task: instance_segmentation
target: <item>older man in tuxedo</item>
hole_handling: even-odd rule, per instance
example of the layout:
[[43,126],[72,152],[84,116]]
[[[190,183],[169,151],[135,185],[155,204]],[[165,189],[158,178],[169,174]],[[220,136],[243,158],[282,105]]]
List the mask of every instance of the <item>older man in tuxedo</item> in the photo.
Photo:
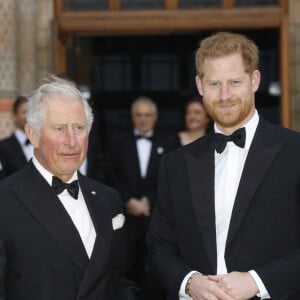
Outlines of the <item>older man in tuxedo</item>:
[[39,87],[30,97],[27,107],[27,122],[25,130],[34,148],[34,156],[31,162],[18,172],[0,182],[1,199],[0,204],[0,248],[1,261],[6,262],[5,280],[0,285],[0,293],[8,300],[31,300],[35,299],[68,300],[82,299],[91,300],[117,299],[118,293],[122,291],[121,274],[124,267],[123,242],[123,232],[124,216],[122,212],[122,203],[117,192],[112,189],[86,177],[77,172],[87,154],[88,136],[93,118],[90,107],[76,88],[64,80],[55,78]]
[[28,100],[25,96],[20,95],[16,99],[13,105],[12,114],[13,112],[13,119],[15,127],[15,131],[12,135],[0,142],[0,178],[3,177],[3,178],[12,174],[20,169],[32,158],[33,152],[33,147],[30,142],[25,132],[26,115],[26,104]]
[[144,270],[146,251],[145,237],[148,226],[151,213],[156,201],[157,189],[157,177],[160,160],[166,149],[165,140],[154,130],[158,115],[156,104],[149,97],[139,97],[132,103],[131,110],[133,129],[130,133],[126,134],[118,139],[111,147],[111,152],[113,163],[113,170],[111,178],[113,186],[121,193],[123,199],[127,217],[126,228],[127,260],[128,269],[131,276],[143,288],[145,281],[145,270]]
[[300,159],[300,134],[269,123],[262,118],[255,109],[255,94],[260,84],[260,73],[258,69],[258,50],[255,44],[243,35],[223,32],[212,35],[202,41],[196,53],[196,64],[197,70],[196,83],[207,111],[215,121],[215,132],[169,154],[162,162],[159,180],[159,198],[149,231],[150,267],[153,273],[166,288],[170,299],[216,299],[223,300],[259,298],[264,299],[300,299]]

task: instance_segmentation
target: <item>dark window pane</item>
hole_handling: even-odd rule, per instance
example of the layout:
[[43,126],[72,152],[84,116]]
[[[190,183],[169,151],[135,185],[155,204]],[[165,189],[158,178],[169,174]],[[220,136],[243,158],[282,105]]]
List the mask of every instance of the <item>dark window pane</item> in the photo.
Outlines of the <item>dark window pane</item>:
[[180,0],[179,3],[179,8],[186,8],[209,7],[221,7],[222,5],[222,1],[220,0]]
[[104,9],[108,9],[108,0],[65,0],[64,3],[65,10],[88,10],[99,9],[97,10]]
[[279,5],[279,1],[277,0],[236,0],[235,2],[237,7],[241,7],[258,6],[277,5]]
[[121,1],[122,5],[122,9],[163,9],[164,7],[164,0],[123,0]]
[[178,63],[177,56],[173,55],[164,55],[162,54],[158,55],[152,54],[154,55],[143,55],[141,61],[141,89],[147,91],[162,91],[179,90],[179,80]]
[[119,56],[107,56],[99,58],[99,59],[94,68],[95,86],[95,91],[127,91],[131,89],[131,76],[130,71],[131,67],[129,58],[126,56]]

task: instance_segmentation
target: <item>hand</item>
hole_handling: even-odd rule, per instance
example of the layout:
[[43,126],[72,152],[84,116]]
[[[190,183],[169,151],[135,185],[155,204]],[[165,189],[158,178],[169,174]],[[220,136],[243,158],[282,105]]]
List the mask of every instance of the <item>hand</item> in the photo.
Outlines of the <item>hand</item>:
[[139,200],[143,203],[143,212],[144,216],[149,217],[150,215],[151,210],[150,208],[149,201],[147,197],[144,197]]
[[149,206],[148,202],[135,198],[130,198],[127,203],[126,205],[127,213],[136,217],[142,216],[146,216],[151,213],[150,212]]
[[208,276],[208,279],[214,282],[225,292],[234,298],[238,300],[244,300],[249,299],[255,296],[259,291],[259,290],[255,282],[250,273],[246,272],[232,272],[227,274],[221,275],[217,275],[213,276],[213,275]]
[[193,300],[235,300],[234,298],[229,295],[223,290],[218,286],[218,282],[213,280],[209,280],[208,277],[200,274],[198,274],[193,277],[189,287],[189,293]]

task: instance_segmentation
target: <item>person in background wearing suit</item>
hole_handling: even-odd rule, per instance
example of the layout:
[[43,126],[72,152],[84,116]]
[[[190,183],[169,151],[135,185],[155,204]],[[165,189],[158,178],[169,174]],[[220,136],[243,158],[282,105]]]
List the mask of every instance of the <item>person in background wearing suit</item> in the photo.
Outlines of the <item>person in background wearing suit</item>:
[[12,174],[21,168],[32,158],[33,152],[33,147],[29,141],[26,134],[24,129],[26,121],[26,104],[28,100],[25,96],[18,96],[14,102],[12,111],[13,113],[13,120],[16,128],[13,134],[9,137],[0,142],[0,155],[1,169],[2,177],[8,176]]
[[4,282],[0,282],[0,295],[4,294],[6,300],[30,300],[37,299],[60,300],[72,300],[79,299],[92,300],[119,299],[117,293],[123,291],[127,286],[120,275],[124,267],[124,253],[120,250],[124,247],[123,230],[124,218],[121,199],[118,193],[113,189],[82,175],[77,171],[86,156],[88,144],[88,136],[93,119],[90,107],[77,89],[65,80],[53,77],[50,81],[43,84],[30,96],[27,106],[27,122],[25,130],[34,148],[34,158],[22,169],[0,182],[0,261],[6,261],[6,268]]
[[196,85],[203,98],[205,109],[215,122],[215,133],[211,133],[184,147],[180,148],[169,154],[162,160],[159,178],[159,198],[150,226],[148,240],[150,269],[166,288],[170,299],[192,299],[196,300],[211,299],[227,300],[252,299],[300,299],[300,159],[300,134],[272,124],[262,118],[255,109],[255,95],[260,83],[260,73],[258,69],[258,50],[256,45],[245,36],[233,33],[221,32],[204,39],[196,52]]
[[144,268],[146,253],[145,236],[148,226],[151,213],[156,201],[157,176],[160,160],[165,151],[165,142],[163,138],[159,136],[154,129],[157,119],[158,114],[156,105],[150,98],[144,97],[139,97],[132,103],[131,110],[133,129],[130,133],[122,137],[111,147],[113,171],[111,178],[112,185],[121,193],[124,203],[126,214],[126,237],[127,249],[128,269],[131,276],[139,285],[143,287],[145,283],[145,272]]

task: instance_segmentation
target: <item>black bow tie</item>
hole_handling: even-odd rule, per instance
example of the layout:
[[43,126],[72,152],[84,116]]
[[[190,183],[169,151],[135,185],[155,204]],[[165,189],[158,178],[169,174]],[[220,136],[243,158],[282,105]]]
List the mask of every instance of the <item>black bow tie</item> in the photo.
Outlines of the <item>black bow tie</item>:
[[136,136],[135,134],[135,138],[136,140],[143,139],[143,138],[148,140],[151,141],[153,140],[153,136],[149,136],[137,134]]
[[53,176],[52,179],[52,187],[56,193],[57,195],[63,192],[65,188],[68,192],[74,199],[77,199],[79,190],[78,180],[76,180],[70,183],[65,183],[55,176]]
[[239,147],[244,148],[245,144],[246,136],[246,132],[244,127],[237,130],[230,135],[228,136],[219,133],[215,133],[214,138],[215,147],[217,152],[218,153],[222,153],[224,150],[228,141],[232,141],[233,142]]

